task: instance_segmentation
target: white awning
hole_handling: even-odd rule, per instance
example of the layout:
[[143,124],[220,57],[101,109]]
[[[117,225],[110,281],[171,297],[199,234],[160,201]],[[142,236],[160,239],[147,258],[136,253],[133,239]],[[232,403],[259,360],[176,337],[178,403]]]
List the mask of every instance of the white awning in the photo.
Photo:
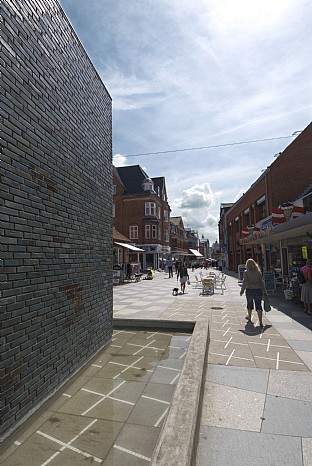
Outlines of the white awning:
[[144,250],[129,244],[123,243],[115,242],[113,243],[126,249],[127,249],[137,252],[145,252]]
[[193,249],[189,249],[190,252],[194,255],[198,257],[205,257],[200,253],[199,252],[199,251]]

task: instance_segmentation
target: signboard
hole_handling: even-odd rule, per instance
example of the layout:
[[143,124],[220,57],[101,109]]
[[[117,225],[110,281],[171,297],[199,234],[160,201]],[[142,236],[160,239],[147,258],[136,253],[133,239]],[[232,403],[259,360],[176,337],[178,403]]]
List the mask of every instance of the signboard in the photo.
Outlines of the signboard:
[[122,270],[113,270],[113,285],[120,285],[122,282]]
[[264,272],[263,275],[265,286],[267,292],[274,292],[276,288],[275,283],[275,277],[274,272]]
[[238,265],[238,278],[241,282],[243,280],[243,276],[245,269],[245,264],[242,264]]

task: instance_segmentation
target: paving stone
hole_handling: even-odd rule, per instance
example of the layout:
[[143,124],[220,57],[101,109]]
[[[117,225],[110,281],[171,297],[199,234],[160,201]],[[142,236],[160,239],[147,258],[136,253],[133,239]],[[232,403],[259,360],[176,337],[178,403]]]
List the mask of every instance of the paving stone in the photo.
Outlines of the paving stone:
[[196,466],[214,466],[218,465],[227,466],[296,466],[302,466],[301,440],[297,437],[292,437],[254,432],[205,426],[201,426]]
[[265,394],[249,391],[208,382],[205,386],[205,390],[202,413],[201,424],[217,427],[221,427],[230,429],[233,428],[242,430],[255,431],[260,432],[265,400]]
[[268,395],[266,399],[265,409],[263,417],[265,418],[262,429],[263,432],[285,435],[289,435],[301,437],[311,437],[312,402],[302,401],[285,398],[276,396]]

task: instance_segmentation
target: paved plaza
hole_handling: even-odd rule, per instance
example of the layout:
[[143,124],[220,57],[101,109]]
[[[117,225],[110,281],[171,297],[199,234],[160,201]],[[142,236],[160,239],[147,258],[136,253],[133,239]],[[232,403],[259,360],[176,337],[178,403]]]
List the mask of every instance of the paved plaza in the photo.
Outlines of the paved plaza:
[[[176,277],[170,278],[163,272],[156,272],[154,279],[114,287],[114,319],[160,321],[159,327],[138,329],[115,326],[112,342],[94,357],[92,361],[68,383],[2,445],[2,466],[72,466],[89,464],[142,466],[150,464],[153,452],[171,404],[192,336],[190,331],[169,330],[164,323],[210,321],[210,342],[202,408],[196,466],[257,465],[272,465],[307,466],[312,464],[312,345],[311,318],[305,315],[300,305],[285,300],[278,294],[271,297],[272,309],[264,318],[264,328],[259,328],[256,314],[252,324],[245,322],[245,299],[239,295],[239,284],[237,278],[227,274],[225,291],[219,289],[212,295],[201,295],[201,290],[195,284],[198,271],[190,272],[191,282],[184,295],[172,296],[172,288],[178,286]],[[179,430],[175,440],[179,443]]]

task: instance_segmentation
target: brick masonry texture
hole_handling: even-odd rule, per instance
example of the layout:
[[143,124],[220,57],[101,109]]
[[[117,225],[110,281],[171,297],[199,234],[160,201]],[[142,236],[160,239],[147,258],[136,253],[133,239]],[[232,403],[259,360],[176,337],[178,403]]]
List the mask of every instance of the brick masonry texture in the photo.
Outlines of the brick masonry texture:
[[1,276],[2,299],[1,324],[1,439],[8,437],[13,431],[111,338],[112,332],[112,111],[111,98],[57,1],[53,0],[4,0],[2,4],[1,89],[1,173],[2,177],[1,218],[2,271]]

